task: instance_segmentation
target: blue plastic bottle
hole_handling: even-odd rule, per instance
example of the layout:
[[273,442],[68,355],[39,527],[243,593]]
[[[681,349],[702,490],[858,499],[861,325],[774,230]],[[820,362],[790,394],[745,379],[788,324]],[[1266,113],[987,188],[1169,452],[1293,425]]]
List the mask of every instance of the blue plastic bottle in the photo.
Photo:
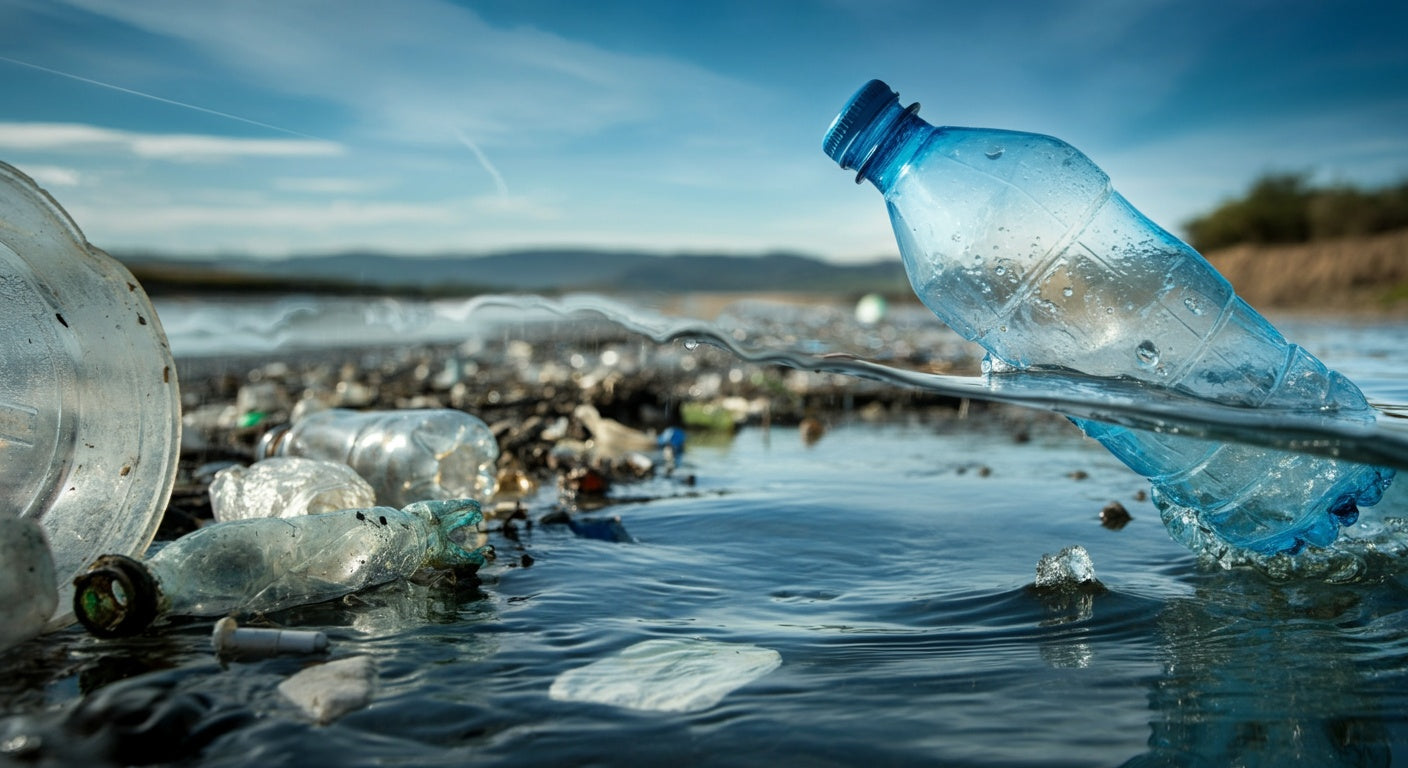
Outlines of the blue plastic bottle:
[[[1229,283],[1197,252],[1143,216],[1111,188],[1107,175],[1075,148],[1053,137],[1012,131],[932,126],[917,116],[918,104],[901,108],[896,93],[881,81],[870,81],[857,92],[831,126],[823,142],[826,154],[883,193],[912,287],[924,304],[957,332],[987,349],[990,357],[1015,368],[1063,368],[1099,376],[1132,377],[1226,404],[1301,409],[1370,421],[1374,414],[1357,386],[1290,342],[1234,293]],[[1358,506],[1375,504],[1393,477],[1392,470],[1292,452],[1128,429],[1080,419],[1077,424],[1134,470],[1152,480],[1153,497],[1172,536],[1198,551],[1218,542],[1262,554],[1298,552],[1304,545],[1327,546],[1358,516]]]

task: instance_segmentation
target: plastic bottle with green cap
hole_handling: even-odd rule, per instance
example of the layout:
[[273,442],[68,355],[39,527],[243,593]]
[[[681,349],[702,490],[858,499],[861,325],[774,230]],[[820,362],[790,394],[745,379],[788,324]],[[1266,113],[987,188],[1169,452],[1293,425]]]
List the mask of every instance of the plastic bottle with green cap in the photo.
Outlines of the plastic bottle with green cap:
[[73,608],[80,623],[97,637],[117,637],[138,634],[164,616],[218,616],[234,613],[269,612],[330,599],[411,576],[423,568],[446,570],[478,569],[492,553],[487,545],[478,545],[481,510],[476,500],[421,501],[401,509],[382,507],[343,510],[293,518],[243,519],[209,525],[170,543],[145,561],[117,554],[100,557],[74,580]]
[[[1145,217],[1113,189],[1106,174],[1073,146],[1049,136],[1005,130],[933,126],[918,117],[918,103],[903,107],[889,85],[873,79],[854,94],[824,136],[825,154],[882,192],[911,285],[922,302],[955,331],[987,349],[986,368],[1065,369],[1097,376],[1135,379],[1225,405],[1309,411],[1330,418],[1369,423],[1376,417],[1357,386],[1284,337],[1234,292],[1232,286],[1193,249]],[[1378,502],[1394,471],[1321,456],[1143,431],[1079,419],[1076,424],[1149,481],[1169,533],[1196,551],[1229,548],[1267,556],[1331,544],[1363,507]]]

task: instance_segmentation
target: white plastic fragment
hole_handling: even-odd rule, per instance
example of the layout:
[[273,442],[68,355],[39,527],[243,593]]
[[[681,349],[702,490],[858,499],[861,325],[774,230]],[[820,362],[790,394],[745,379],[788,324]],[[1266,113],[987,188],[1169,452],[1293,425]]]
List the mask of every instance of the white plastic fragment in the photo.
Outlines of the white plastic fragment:
[[670,638],[645,641],[631,646],[617,654],[560,674],[552,683],[549,693],[552,700],[597,703],[639,710],[669,712],[694,712],[711,708],[731,692],[769,673],[782,663],[777,651],[747,644],[735,644],[688,638]]
[[33,519],[18,517],[0,510],[0,602],[0,646],[2,650],[39,634],[54,611],[58,601],[54,562],[41,525]]
[[324,652],[328,650],[329,642],[326,634],[321,631],[239,627],[233,618],[225,617],[216,622],[212,635],[212,644],[216,655],[221,657],[238,655],[259,656],[275,655],[283,653],[304,654]]
[[1070,588],[1097,582],[1091,557],[1081,545],[1073,545],[1062,549],[1056,555],[1044,554],[1037,565],[1035,586],[1039,588]]
[[347,713],[367,706],[371,700],[375,679],[375,670],[371,656],[359,655],[329,662],[305,669],[279,684],[278,691],[287,699],[296,705],[309,717],[319,724],[327,724]]

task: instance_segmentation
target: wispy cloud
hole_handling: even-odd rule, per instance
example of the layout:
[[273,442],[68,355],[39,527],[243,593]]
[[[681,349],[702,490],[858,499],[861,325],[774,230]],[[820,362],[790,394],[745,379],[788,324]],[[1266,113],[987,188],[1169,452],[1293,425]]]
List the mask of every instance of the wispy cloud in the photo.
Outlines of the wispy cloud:
[[720,118],[716,105],[758,99],[757,88],[668,56],[624,54],[529,27],[497,27],[463,6],[437,0],[404,0],[393,13],[375,0],[350,0],[331,7],[316,3],[190,3],[160,0],[140,3],[69,0],[70,4],[155,34],[186,41],[251,86],[338,106],[357,116],[356,126],[368,135],[410,143],[454,141],[453,127],[462,128],[482,148],[576,137],[667,115],[683,124]]
[[344,148],[340,143],[316,139],[284,139],[238,138],[211,135],[138,133],[76,123],[28,123],[0,122],[0,149],[62,151],[90,148],[124,151],[141,157],[179,162],[196,162],[238,157],[289,157],[334,156],[343,154]]
[[507,198],[509,194],[508,188],[502,175],[485,154],[462,130],[456,130],[457,136],[462,144],[470,150],[484,169],[493,179],[500,198]]
[[78,170],[72,168],[48,165],[26,165],[21,169],[44,187],[70,187],[79,185],[82,176]]
[[273,185],[276,190],[303,193],[341,195],[356,195],[370,193],[385,185],[376,180],[345,177],[283,177],[274,179]]

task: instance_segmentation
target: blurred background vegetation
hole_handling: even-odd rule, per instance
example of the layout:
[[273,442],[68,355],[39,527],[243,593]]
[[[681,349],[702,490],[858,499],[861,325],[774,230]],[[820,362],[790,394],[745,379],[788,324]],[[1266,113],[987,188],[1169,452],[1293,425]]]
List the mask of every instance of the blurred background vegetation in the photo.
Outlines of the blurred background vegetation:
[[1408,227],[1408,180],[1377,190],[1364,190],[1346,185],[1315,187],[1310,184],[1306,173],[1280,172],[1265,175],[1256,180],[1244,197],[1227,202],[1206,215],[1191,220],[1185,224],[1191,246],[1203,252],[1245,243],[1256,244],[1302,243],[1343,237],[1370,235]]

